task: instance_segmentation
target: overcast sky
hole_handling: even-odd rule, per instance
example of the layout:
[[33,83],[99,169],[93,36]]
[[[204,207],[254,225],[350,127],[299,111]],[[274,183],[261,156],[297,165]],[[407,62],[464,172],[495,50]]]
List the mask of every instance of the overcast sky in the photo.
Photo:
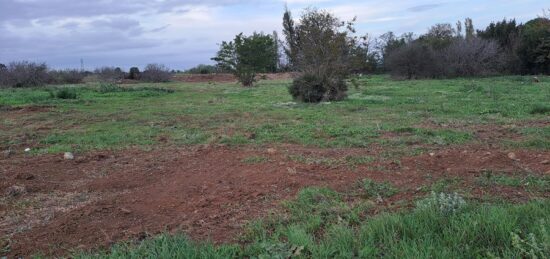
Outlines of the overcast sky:
[[550,8],[549,0],[468,0],[440,1],[418,0],[236,0],[0,0],[0,63],[16,60],[43,61],[56,68],[79,68],[81,57],[87,69],[105,65],[127,68],[134,66],[142,67],[149,63],[163,63],[174,69],[185,69],[200,63],[211,63],[210,59],[218,48],[217,44],[223,40],[231,40],[236,33],[259,31],[270,33],[274,30],[280,31],[285,2],[297,17],[305,7],[312,6],[328,10],[346,20],[356,16],[358,33],[376,36],[390,30],[399,34],[406,32],[422,33],[435,23],[449,22],[454,23],[467,17],[472,17],[476,28],[485,27],[490,21],[511,18],[524,22],[541,14],[543,9]]

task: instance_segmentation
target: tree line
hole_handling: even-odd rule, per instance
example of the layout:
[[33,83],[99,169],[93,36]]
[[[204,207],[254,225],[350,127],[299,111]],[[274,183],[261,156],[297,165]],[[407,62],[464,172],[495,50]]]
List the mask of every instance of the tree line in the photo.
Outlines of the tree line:
[[287,8],[282,16],[283,38],[280,40],[276,32],[272,34],[257,33],[247,36],[241,33],[229,42],[222,42],[216,56],[212,58],[220,70],[232,72],[244,86],[253,86],[257,73],[295,71],[300,73],[288,91],[297,99],[308,102],[339,100],[345,98],[346,86],[345,81],[351,74],[370,73],[390,73],[394,78],[405,79],[462,77],[507,74],[550,74],[550,19],[546,14],[522,24],[513,19],[493,22],[484,29],[476,30],[472,19],[468,18],[453,25],[449,23],[433,25],[426,33],[417,36],[412,33],[405,33],[399,36],[390,31],[374,39],[368,35],[358,36],[355,29],[355,20],[343,21],[326,11],[308,7],[297,21]]
[[66,69],[62,70],[49,68],[46,63],[40,63],[25,61],[16,61],[5,65],[0,63],[0,88],[6,88],[11,87],[15,88],[32,87],[39,87],[48,84],[77,84],[85,82],[85,78],[89,78],[94,81],[110,83],[122,82],[124,80],[130,80],[148,82],[168,82],[172,78],[172,74],[176,71],[171,71],[165,66],[161,64],[148,64],[142,72],[136,67],[132,67],[127,72],[118,67],[101,67],[91,71],[75,69]]

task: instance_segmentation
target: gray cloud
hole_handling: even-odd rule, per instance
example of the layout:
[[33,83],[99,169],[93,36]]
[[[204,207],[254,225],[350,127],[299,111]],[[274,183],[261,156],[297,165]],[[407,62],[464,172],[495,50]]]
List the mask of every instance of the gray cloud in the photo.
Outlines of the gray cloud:
[[167,0],[163,1],[143,0],[47,0],[33,1],[11,0],[0,0],[0,21],[34,19],[62,17],[89,17],[101,15],[120,15],[140,13],[144,12],[155,13],[171,12],[176,8],[188,5],[215,5],[220,6],[254,1],[250,0],[187,0],[183,1],[179,0]]
[[419,5],[408,8],[407,11],[414,12],[422,12],[437,8],[443,5],[444,4],[438,3],[434,3],[436,4],[431,4]]

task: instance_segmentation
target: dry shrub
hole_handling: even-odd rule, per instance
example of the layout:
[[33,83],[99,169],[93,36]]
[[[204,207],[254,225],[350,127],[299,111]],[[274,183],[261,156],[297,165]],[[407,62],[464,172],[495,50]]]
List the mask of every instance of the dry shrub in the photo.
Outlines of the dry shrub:
[[170,71],[165,65],[159,64],[150,64],[146,66],[144,70],[141,74],[141,80],[148,82],[167,82],[171,81],[172,75]]

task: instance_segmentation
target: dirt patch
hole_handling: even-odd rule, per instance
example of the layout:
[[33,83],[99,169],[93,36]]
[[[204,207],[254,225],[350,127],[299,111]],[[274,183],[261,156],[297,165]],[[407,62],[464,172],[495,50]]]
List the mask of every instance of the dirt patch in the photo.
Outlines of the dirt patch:
[[28,113],[45,112],[51,111],[50,110],[54,107],[52,106],[38,105],[20,106],[0,105],[0,112],[14,112],[19,114],[20,115]]
[[[191,83],[215,83],[213,82],[221,83],[225,83],[238,82],[234,75],[230,74],[178,74],[173,77],[174,82],[175,81]],[[278,73],[272,74],[267,73],[267,74],[257,74],[257,80],[290,80],[295,77],[295,73]]]
[[222,83],[226,82],[236,82],[236,78],[231,74],[179,74],[172,77],[173,81],[192,83],[201,83],[218,82]]
[[[3,191],[12,186],[25,186],[26,193],[18,197],[3,197],[0,204],[0,232],[10,243],[9,257],[27,256],[40,252],[47,255],[66,255],[70,249],[94,249],[107,246],[122,240],[136,240],[165,231],[172,232],[181,231],[196,239],[208,239],[218,242],[232,242],[246,222],[266,214],[270,210],[278,207],[281,201],[292,198],[300,189],[309,186],[326,186],[345,193],[357,187],[357,181],[367,177],[377,181],[389,181],[401,190],[399,194],[379,202],[380,210],[397,206],[427,193],[426,187],[441,179],[459,177],[463,185],[471,186],[470,196],[480,198],[486,195],[495,195],[516,201],[529,200],[535,194],[523,192],[521,188],[482,186],[475,185],[476,179],[486,170],[517,174],[550,174],[550,165],[540,162],[550,159],[550,152],[539,151],[515,150],[515,161],[507,156],[509,151],[497,151],[474,147],[447,148],[412,157],[386,159],[381,157],[382,150],[376,147],[369,149],[319,149],[287,145],[274,148],[232,148],[223,146],[192,148],[166,148],[149,151],[131,150],[120,152],[98,152],[82,155],[76,154],[76,160],[63,160],[62,154],[26,157],[22,155],[0,160],[0,187]],[[549,197],[548,193],[537,194]]]

